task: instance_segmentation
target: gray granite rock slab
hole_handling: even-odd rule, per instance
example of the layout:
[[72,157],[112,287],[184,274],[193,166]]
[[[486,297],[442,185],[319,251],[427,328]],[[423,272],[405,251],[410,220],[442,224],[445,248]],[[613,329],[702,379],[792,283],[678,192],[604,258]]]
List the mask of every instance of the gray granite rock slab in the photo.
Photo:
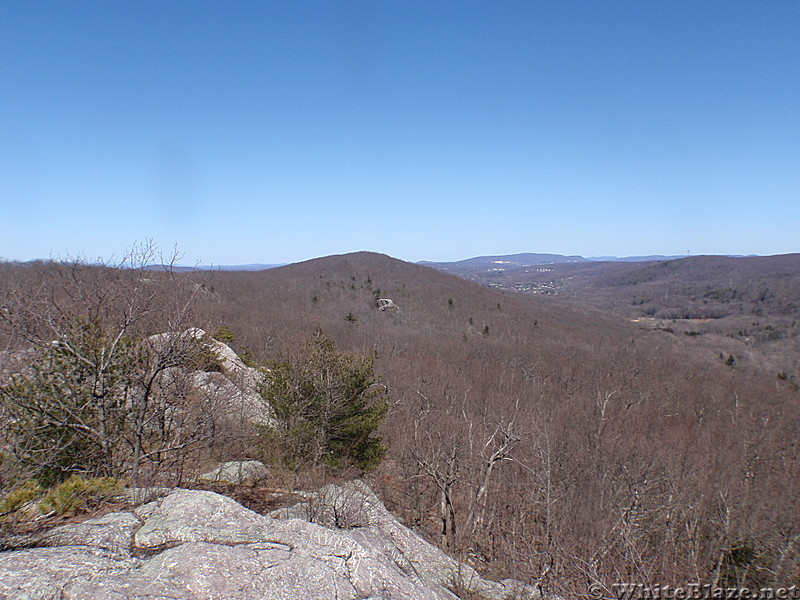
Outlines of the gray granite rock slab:
[[131,512],[117,512],[108,514],[102,517],[81,522],[68,524],[54,528],[43,536],[39,543],[45,546],[90,546],[110,551],[116,554],[126,555],[130,553],[133,541],[134,531],[141,526],[140,520]]
[[510,579],[498,583],[482,579],[474,569],[458,562],[399,523],[365,484],[357,482],[339,486],[326,486],[292,511],[305,518],[277,519],[260,515],[214,492],[179,489],[132,512],[111,513],[103,517],[56,528],[44,536],[41,542],[58,546],[0,553],[0,600],[284,600],[293,599],[454,600],[453,588],[478,593],[490,600],[539,597],[538,590]]
[[136,532],[134,546],[141,549],[159,549],[187,542],[238,543],[256,542],[264,539],[264,530],[273,520],[258,514],[242,506],[230,498],[209,491],[189,490],[176,490],[158,502],[156,507],[148,510],[144,525]]
[[100,575],[128,570],[135,564],[131,561],[124,561],[112,553],[104,550],[80,546],[64,546],[53,548],[34,548],[0,553],[0,600],[42,600],[59,599],[62,588],[72,581],[81,580],[90,582]]

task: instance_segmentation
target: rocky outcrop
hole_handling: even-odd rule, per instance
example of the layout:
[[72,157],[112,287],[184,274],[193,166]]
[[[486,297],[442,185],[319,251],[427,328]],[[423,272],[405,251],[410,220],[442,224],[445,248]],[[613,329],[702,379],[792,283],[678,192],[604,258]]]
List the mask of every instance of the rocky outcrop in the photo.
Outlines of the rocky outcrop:
[[378,309],[384,312],[392,309],[397,310],[398,306],[394,303],[392,299],[385,298],[381,298],[376,301],[376,305]]
[[272,512],[273,516],[303,518],[326,527],[349,530],[349,536],[363,547],[390,557],[406,571],[429,583],[450,589],[454,588],[484,597],[488,600],[526,599],[541,597],[538,590],[513,579],[496,582],[483,579],[472,567],[457,561],[404,526],[388,511],[378,497],[362,481],[353,481],[342,486],[326,485],[308,501],[287,509]]
[[[188,342],[201,343],[217,361],[214,370],[206,371],[201,364],[194,371],[183,367],[171,367],[163,371],[161,385],[165,388],[183,387],[184,381],[188,380],[189,387],[195,391],[206,412],[214,414],[220,423],[234,428],[245,422],[274,428],[276,422],[272,409],[266,404],[258,391],[264,376],[260,370],[247,365],[229,346],[213,338],[202,329],[194,327],[181,332],[169,332],[152,335],[145,341],[155,353],[168,353]],[[26,378],[34,376],[31,364],[37,353],[33,347],[15,352],[0,351],[0,383],[17,374]],[[60,343],[54,340],[52,344]]]
[[217,468],[207,473],[200,475],[197,479],[203,481],[237,484],[253,483],[267,479],[270,475],[268,468],[260,461],[251,460],[249,461],[232,461],[223,463]]
[[400,524],[365,484],[355,482],[341,486],[327,486],[300,505],[264,517],[221,495],[209,491],[176,490],[160,500],[145,504],[130,512],[117,512],[81,523],[62,526],[41,537],[40,547],[0,553],[0,599],[127,600],[163,599],[184,600],[363,599],[454,600],[452,589],[467,590],[493,600],[540,597],[536,589],[517,582],[492,582],[481,579],[472,568],[459,563]]
[[[150,336],[149,341],[154,348],[161,348],[175,343],[175,339],[188,338],[200,341],[213,355],[218,361],[219,371],[198,370],[189,374],[192,387],[200,393],[208,410],[221,415],[229,421],[229,427],[239,423],[247,422],[271,427],[275,425],[274,415],[271,409],[260,396],[259,389],[263,376],[258,369],[248,367],[236,353],[227,345],[213,338],[202,329],[194,327],[180,333],[163,333]],[[182,368],[174,368],[176,378],[187,375]]]

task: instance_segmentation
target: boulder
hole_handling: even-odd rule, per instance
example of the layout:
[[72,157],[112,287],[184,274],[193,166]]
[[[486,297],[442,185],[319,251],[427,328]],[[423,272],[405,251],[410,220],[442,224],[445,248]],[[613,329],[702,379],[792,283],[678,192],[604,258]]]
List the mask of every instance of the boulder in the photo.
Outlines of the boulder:
[[[170,332],[152,335],[148,339],[151,345],[157,349],[170,345],[181,339],[192,339],[200,341],[218,358],[221,372],[200,370],[188,373],[192,386],[203,396],[207,409],[225,417],[230,421],[230,426],[247,422],[270,427],[276,426],[273,412],[260,396],[258,389],[264,377],[258,369],[247,366],[229,346],[214,339],[202,329],[194,327],[181,332]],[[166,371],[164,376],[176,380],[187,375],[184,369],[176,367]]]
[[124,491],[123,498],[129,503],[136,505],[140,505],[157,499],[165,496],[172,492],[175,488],[165,487],[127,487]]
[[381,298],[376,301],[376,305],[378,309],[384,312],[391,309],[398,309],[397,305],[394,303],[392,299],[385,298]]
[[226,462],[220,465],[217,469],[199,476],[198,479],[205,481],[229,483],[235,484],[254,483],[268,478],[270,475],[268,468],[260,461],[250,460],[252,461],[236,461]]

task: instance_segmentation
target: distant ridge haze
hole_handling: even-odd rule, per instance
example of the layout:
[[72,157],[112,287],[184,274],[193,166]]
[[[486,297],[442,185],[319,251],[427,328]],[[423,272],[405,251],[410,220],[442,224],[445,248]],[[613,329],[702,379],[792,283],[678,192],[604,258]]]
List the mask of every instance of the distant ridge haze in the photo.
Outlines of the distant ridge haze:
[[[519,254],[474,257],[457,261],[433,261],[427,260],[417,261],[416,264],[439,267],[450,265],[464,267],[486,268],[494,264],[501,266],[515,267],[542,264],[552,264],[605,261],[610,262],[639,262],[677,259],[687,257],[679,255],[670,256],[658,255],[619,257],[612,256],[594,257],[585,257],[577,255],[566,255],[546,253],[517,253]],[[284,266],[291,263],[282,263],[268,264],[254,263],[241,265],[200,265],[196,267],[179,267],[183,270],[256,271],[269,269]]]
[[[619,257],[615,256],[599,256],[585,257],[578,255],[565,255],[549,253],[519,253],[506,255],[479,256],[455,261],[436,261],[424,260],[414,263],[446,271],[453,269],[461,271],[476,270],[480,271],[506,269],[538,265],[557,264],[608,262],[619,262],[626,263],[663,261],[689,258],[693,255],[650,255]],[[173,269],[180,272],[197,271],[260,271],[285,266],[296,263],[251,263],[238,265],[198,265],[194,267],[183,265]],[[753,257],[758,255],[713,255],[734,258]]]
[[442,262],[430,261],[420,261],[419,264],[443,270],[451,268],[462,270],[467,269],[474,269],[479,270],[512,268],[546,264],[584,263],[591,262],[639,262],[680,259],[686,256],[669,256],[659,255],[620,257],[608,256],[587,258],[579,255],[567,255],[544,253],[517,253],[519,254],[475,257],[459,261]]
[[179,265],[172,267],[165,265],[153,265],[147,268],[153,270],[167,269],[177,272],[212,271],[260,271],[283,266],[286,266],[286,263],[274,264],[265,264],[253,263],[255,264],[233,265],[199,265],[192,267],[191,266]]

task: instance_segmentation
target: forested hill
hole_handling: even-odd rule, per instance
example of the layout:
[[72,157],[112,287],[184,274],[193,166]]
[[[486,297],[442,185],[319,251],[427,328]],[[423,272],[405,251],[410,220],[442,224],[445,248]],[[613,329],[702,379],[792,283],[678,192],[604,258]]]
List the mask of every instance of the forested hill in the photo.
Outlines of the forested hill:
[[[602,555],[603,573],[656,573],[678,578],[740,576],[734,554],[744,544],[750,557],[747,578],[774,568],[787,577],[786,552],[794,552],[790,537],[800,532],[797,512],[789,499],[797,494],[800,454],[791,442],[800,427],[797,386],[788,375],[783,378],[741,339],[711,332],[698,337],[635,322],[577,298],[526,296],[495,290],[428,268],[368,252],[318,259],[262,272],[202,274],[209,314],[235,332],[235,349],[260,360],[281,356],[319,328],[330,334],[343,349],[378,353],[377,369],[387,380],[393,404],[383,432],[391,450],[381,471],[384,495],[398,512],[435,538],[447,530],[443,544],[479,552],[490,566],[560,574],[573,581]],[[382,312],[375,306],[378,298],[391,298],[398,308]],[[638,269],[682,269],[678,266],[633,265]]]

